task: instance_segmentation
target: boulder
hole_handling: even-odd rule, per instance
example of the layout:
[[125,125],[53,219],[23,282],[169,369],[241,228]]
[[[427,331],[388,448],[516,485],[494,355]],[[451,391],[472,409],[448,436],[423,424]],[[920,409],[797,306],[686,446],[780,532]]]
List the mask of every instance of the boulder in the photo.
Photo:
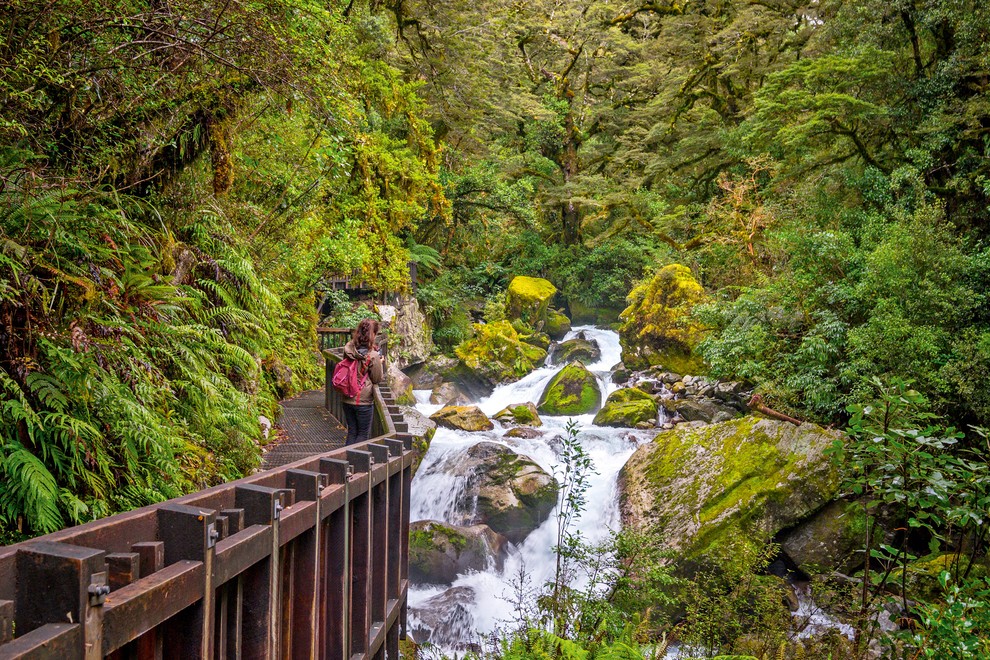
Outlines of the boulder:
[[613,368],[611,374],[611,381],[616,384],[620,384],[628,382],[632,376],[632,372],[624,367],[624,366],[620,363]]
[[579,361],[570,363],[558,372],[550,381],[541,395],[537,408],[539,412],[550,415],[578,415],[596,412],[601,406],[602,397],[597,378]]
[[459,363],[457,359],[443,355],[436,355],[429,358],[424,362],[412,365],[402,370],[409,376],[412,381],[414,389],[431,390],[450,378],[450,375],[454,373]]
[[547,312],[551,300],[557,291],[553,284],[544,279],[522,276],[515,276],[508,286],[506,297],[506,313],[508,318],[521,320],[536,331],[542,331],[546,322]]
[[693,307],[705,299],[704,290],[687,267],[675,263],[661,268],[653,278],[634,288],[627,298],[629,305],[621,314],[620,340],[623,362],[632,369],[645,369],[656,366],[683,373],[697,373],[704,368],[703,361],[692,352],[704,336],[705,328],[691,316]]
[[433,349],[432,334],[430,328],[415,296],[400,293],[397,297],[395,306],[377,305],[376,310],[383,322],[387,324],[391,330],[389,352],[390,361],[402,369],[410,365],[422,362],[429,357]]
[[551,343],[551,339],[546,333],[540,332],[535,332],[530,334],[521,334],[519,339],[523,342],[539,348],[542,350],[547,351]]
[[432,389],[430,398],[430,402],[435,405],[465,405],[470,403],[468,396],[462,392],[460,388],[456,383],[445,382]]
[[547,312],[544,330],[552,340],[558,341],[562,340],[571,329],[571,322],[569,318],[561,312],[550,308]]
[[524,376],[543,363],[547,354],[543,349],[523,342],[518,333],[507,320],[488,324],[478,324],[474,325],[475,337],[457,346],[455,352],[460,359],[463,367],[475,378],[489,387],[493,387],[501,383],[512,382]]
[[493,418],[504,424],[509,424],[521,426],[528,426],[537,427],[542,426],[542,421],[539,417],[536,406],[531,402],[512,404],[504,409],[495,414]]
[[688,422],[698,421],[706,423],[716,423],[739,417],[740,413],[735,409],[724,405],[714,400],[703,398],[686,398],[675,400],[667,400],[662,403],[669,413],[675,413]]
[[428,643],[438,647],[461,651],[475,651],[477,645],[469,641],[476,638],[476,626],[471,610],[477,596],[474,588],[463,586],[451,588],[426,600],[416,607],[409,607],[408,625],[410,634],[416,644],[421,645]]
[[413,391],[413,385],[411,379],[399,369],[395,362],[389,362],[386,377],[386,381],[392,392],[395,402],[402,405],[414,405],[416,401]]
[[659,433],[653,441],[636,450],[619,475],[620,507],[623,524],[640,530],[659,521],[661,535],[669,546],[684,553],[688,558],[700,556],[711,549],[734,542],[762,543],[804,519],[835,498],[840,482],[838,470],[825,451],[842,435],[811,424],[797,427],[787,422],[752,416],[698,428],[679,427]]
[[436,423],[418,411],[415,407],[402,405],[400,409],[408,426],[409,433],[413,438],[414,461],[412,469],[414,475],[428,450],[437,428]]
[[585,339],[583,333],[579,336],[558,344],[552,353],[552,357],[555,364],[566,364],[577,360],[587,364],[598,362],[601,358],[601,352],[600,347],[597,341]]
[[474,503],[474,512],[466,512],[471,523],[483,523],[515,543],[520,542],[546,519],[557,503],[558,483],[529,457],[518,454],[508,447],[490,442],[481,442],[470,447],[454,468],[457,476],[465,477],[465,491],[463,499],[465,503]]
[[780,548],[794,563],[799,569],[809,576],[836,571],[850,576],[865,562],[863,552],[866,522],[861,504],[839,500],[830,503],[810,517],[780,535],[778,541]]
[[493,430],[494,426],[488,417],[476,406],[447,406],[431,415],[430,419],[442,427],[452,429],[472,432]]
[[508,544],[507,538],[492,531],[487,525],[476,525],[468,527],[455,526],[428,520],[411,523],[409,542],[409,577],[414,583],[451,584],[459,574],[471,571],[482,571],[492,567],[498,569],[502,567]]
[[637,388],[622,388],[609,395],[603,407],[597,413],[593,423],[598,426],[631,428],[638,427],[642,423],[652,423],[642,428],[650,428],[656,421],[658,410],[657,404],[652,396]]
[[507,438],[532,439],[538,438],[543,436],[544,432],[532,427],[526,426],[520,426],[508,430],[503,436]]

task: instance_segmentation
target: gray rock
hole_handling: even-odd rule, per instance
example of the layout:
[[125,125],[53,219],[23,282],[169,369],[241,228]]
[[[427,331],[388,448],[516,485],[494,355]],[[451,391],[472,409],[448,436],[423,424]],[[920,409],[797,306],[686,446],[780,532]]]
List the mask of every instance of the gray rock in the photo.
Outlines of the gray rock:
[[428,520],[413,522],[410,527],[409,566],[410,578],[414,583],[451,584],[459,574],[471,571],[482,571],[492,567],[501,570],[508,547],[508,540],[485,525],[462,527]]
[[782,551],[808,576],[835,571],[845,574],[851,574],[863,565],[864,560],[863,545],[866,526],[861,504],[835,500],[794,527],[782,533],[778,540]]
[[577,360],[586,364],[590,364],[598,361],[601,357],[601,351],[597,341],[585,339],[583,333],[578,337],[559,343],[552,352],[552,356],[554,364],[565,364]]
[[659,523],[661,535],[667,545],[684,553],[689,559],[706,555],[711,548],[738,541],[761,544],[816,512],[836,496],[840,483],[839,470],[825,452],[840,435],[808,423],[798,427],[786,422],[753,416],[691,429],[684,425],[658,434],[653,442],[639,447],[619,473],[620,508],[623,525],[638,529]]
[[739,393],[743,391],[743,384],[739,382],[718,382],[714,388],[714,397],[722,401],[730,401],[736,398]]
[[527,456],[518,454],[508,447],[491,442],[482,442],[472,446],[448,468],[448,473],[465,479],[465,489],[460,512],[469,524],[484,523],[516,544],[520,542],[546,519],[556,505],[558,488],[557,481]]
[[393,344],[389,346],[389,357],[391,362],[401,369],[410,365],[423,362],[429,357],[433,349],[432,337],[429,326],[416,298],[410,295],[400,295],[397,299],[394,318],[390,321],[390,327],[393,340]]
[[409,607],[409,631],[414,642],[419,645],[430,643],[439,647],[462,651],[476,651],[476,644],[464,641],[475,638],[475,622],[470,610],[477,596],[474,588],[461,586],[451,588],[425,601],[418,607]]
[[465,405],[469,403],[469,398],[460,388],[457,384],[449,382],[445,382],[433,388],[430,398],[430,402],[435,405]]
[[412,380],[414,389],[427,389],[431,390],[442,384],[445,380],[449,380],[449,375],[454,373],[459,363],[457,359],[441,355],[431,357],[424,362],[412,365],[403,370]]
[[711,399],[691,398],[686,398],[672,401],[664,401],[663,404],[668,411],[677,414],[686,421],[700,421],[706,423],[713,423],[718,416],[720,422],[740,416],[736,410]]

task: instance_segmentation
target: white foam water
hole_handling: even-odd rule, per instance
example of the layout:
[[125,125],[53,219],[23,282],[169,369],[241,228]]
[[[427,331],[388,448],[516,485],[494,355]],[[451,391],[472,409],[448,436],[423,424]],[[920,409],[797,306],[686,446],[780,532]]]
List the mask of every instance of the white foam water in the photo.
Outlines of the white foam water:
[[[439,428],[412,484],[411,520],[437,520],[453,524],[464,524],[473,506],[462,501],[465,495],[466,478],[451,474],[453,465],[469,447],[484,441],[501,444],[529,457],[550,474],[564,466],[550,441],[564,434],[568,421],[573,420],[578,426],[578,440],[594,464],[594,473],[588,475],[585,510],[574,520],[574,526],[587,542],[601,541],[619,527],[616,480],[619,471],[638,445],[651,439],[651,432],[593,426],[593,414],[570,417],[542,416],[544,436],[534,439],[504,438],[505,429],[498,426],[491,432],[468,432]],[[557,509],[546,521],[512,549],[501,570],[466,573],[458,576],[451,586],[412,585],[408,601],[412,610],[440,596],[450,588],[467,587],[475,593],[473,601],[465,603],[461,589],[457,602],[460,635],[469,627],[473,627],[470,639],[431,639],[432,644],[448,649],[464,648],[513,618],[513,581],[524,573],[530,585],[538,586],[551,579],[555,568],[554,547],[557,541]],[[517,382],[497,387],[491,395],[474,404],[490,416],[512,404],[537,401],[550,380],[562,367],[550,366],[536,370]],[[583,332],[588,339],[598,341],[602,358],[586,367],[598,377],[604,398],[617,388],[610,380],[610,369],[622,359],[617,332],[584,325],[574,328],[565,339],[569,339]],[[441,407],[428,402],[428,392],[417,392],[418,410],[427,416]],[[410,611],[410,628],[414,630],[423,623]]]

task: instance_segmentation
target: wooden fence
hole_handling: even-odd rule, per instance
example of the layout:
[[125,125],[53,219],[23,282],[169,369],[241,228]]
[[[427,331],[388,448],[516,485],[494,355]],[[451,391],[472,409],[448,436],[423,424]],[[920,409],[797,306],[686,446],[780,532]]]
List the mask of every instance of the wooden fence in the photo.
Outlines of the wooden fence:
[[367,442],[306,459],[244,479],[0,549],[0,658],[112,658],[116,660],[175,658],[313,658],[333,660],[397,659],[399,638],[404,635],[408,573],[409,498],[413,457],[412,438],[386,387],[376,398],[375,438]]

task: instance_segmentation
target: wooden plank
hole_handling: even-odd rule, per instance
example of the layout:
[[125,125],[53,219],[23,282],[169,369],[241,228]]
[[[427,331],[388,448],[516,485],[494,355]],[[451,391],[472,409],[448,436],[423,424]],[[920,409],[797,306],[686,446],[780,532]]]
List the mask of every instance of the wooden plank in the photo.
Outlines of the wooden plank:
[[67,658],[80,657],[79,650],[83,643],[83,633],[81,625],[77,624],[57,623],[59,624],[46,624],[22,635],[10,642],[0,646],[0,657],[4,660],[50,660],[54,658]]
[[160,625],[202,599],[206,582],[204,565],[201,561],[179,560],[163,569],[123,587],[108,595],[104,607],[104,622],[103,653],[107,654]]

